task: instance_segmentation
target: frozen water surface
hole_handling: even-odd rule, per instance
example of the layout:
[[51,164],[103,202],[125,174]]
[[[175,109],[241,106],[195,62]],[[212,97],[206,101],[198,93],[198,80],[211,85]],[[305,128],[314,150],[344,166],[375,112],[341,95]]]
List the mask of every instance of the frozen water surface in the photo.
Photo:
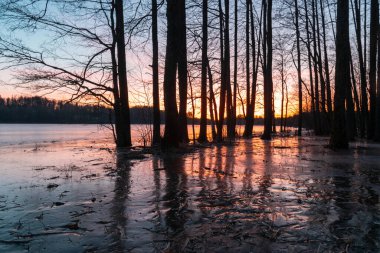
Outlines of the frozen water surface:
[[164,155],[148,155],[143,159],[136,159],[127,152],[116,152],[112,146],[110,136],[100,135],[96,138],[76,138],[53,142],[4,145],[0,148],[0,252],[346,252],[380,252],[380,145],[357,142],[351,145],[350,150],[335,152],[325,147],[328,142],[327,138],[304,137],[277,138],[270,142],[263,141],[258,138],[238,141],[232,145],[196,149],[188,153],[175,153]]

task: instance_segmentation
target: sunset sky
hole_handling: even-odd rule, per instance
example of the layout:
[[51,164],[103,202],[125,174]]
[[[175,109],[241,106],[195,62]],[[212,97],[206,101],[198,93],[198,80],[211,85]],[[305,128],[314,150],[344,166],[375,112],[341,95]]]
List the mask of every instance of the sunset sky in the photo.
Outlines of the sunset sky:
[[[144,46],[144,48],[140,48],[139,42],[135,40],[127,49],[127,58],[128,78],[130,93],[130,105],[152,105],[151,90],[151,60],[150,47],[149,43]],[[54,55],[61,57],[70,56],[81,57],[86,55],[86,53],[91,53],[90,49],[85,47],[82,42],[76,41],[59,42],[58,45],[50,33],[39,30],[33,30],[22,32],[17,32],[9,31],[5,28],[0,28],[0,35],[3,36],[21,39],[24,44],[39,51],[43,51],[46,49],[54,51],[50,55],[50,59],[55,63]],[[22,67],[17,69],[4,69],[0,71],[0,78],[1,82],[0,89],[0,95],[3,97],[20,96],[45,95],[50,98],[57,99],[66,99],[70,97],[63,90],[52,93],[42,92],[36,93],[30,89],[17,88],[8,84],[18,82],[11,77],[18,74],[16,70],[23,71]],[[289,93],[289,104],[288,115],[292,115],[297,112],[298,103],[295,98],[295,73],[288,73],[287,81]],[[281,98],[281,86],[278,69],[274,63],[274,71],[273,75],[275,94],[275,111],[277,116],[280,116]],[[244,50],[239,51],[239,78],[238,82],[241,87],[241,97],[245,99],[244,57]],[[161,35],[159,39],[160,45],[160,85],[162,87],[165,50],[165,30],[161,28]],[[256,108],[256,116],[263,116],[262,99],[262,90],[260,76],[259,83]],[[199,87],[200,78],[195,78],[192,84],[194,88],[195,95],[198,96],[200,92]],[[199,117],[199,113],[200,100],[196,99],[196,116]],[[7,68],[7,62],[3,60],[1,66]],[[242,107],[238,107],[238,115],[243,113]],[[238,35],[243,38],[245,35],[242,29]],[[220,85],[216,83],[214,88],[217,93]],[[191,105],[191,101],[189,100],[188,107],[188,111],[192,110]],[[232,83],[233,69],[231,67],[231,85]],[[193,60],[193,56],[189,56],[189,60]],[[233,57],[231,57],[231,66],[233,63]],[[163,99],[160,107],[163,109]],[[217,95],[217,103],[220,101]],[[291,63],[288,68],[292,68]],[[161,89],[161,98],[162,96],[162,88]],[[190,73],[192,71],[189,66]]]

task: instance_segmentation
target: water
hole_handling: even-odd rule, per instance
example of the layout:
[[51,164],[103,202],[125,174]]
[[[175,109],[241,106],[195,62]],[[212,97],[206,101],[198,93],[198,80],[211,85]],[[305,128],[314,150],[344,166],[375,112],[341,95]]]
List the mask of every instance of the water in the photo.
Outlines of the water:
[[[107,140],[113,143],[112,131],[104,126],[92,124],[72,124],[68,125],[62,124],[0,124],[0,146],[30,144],[35,144],[72,141],[85,140],[91,141],[102,140]],[[132,141],[134,145],[142,145],[150,143],[152,131],[152,127],[148,125],[132,125],[131,127]],[[254,126],[254,133],[261,133],[263,130],[263,126]],[[192,126],[188,126],[189,138],[193,140],[193,131]],[[237,132],[241,135],[244,130],[244,126],[237,126]],[[195,134],[198,135],[199,131],[199,126],[195,126]],[[211,128],[209,125],[208,133],[211,134]],[[164,128],[162,125],[162,132]]]
[[[0,147],[0,252],[380,252],[380,144],[362,142],[352,143],[350,150],[335,152],[326,148],[328,138],[306,137],[277,138],[269,142],[258,139],[240,140],[231,146],[216,145],[185,153],[181,152],[162,155],[146,155],[145,159],[130,159],[129,154],[117,152],[109,137],[101,138],[96,126],[77,126],[47,127],[44,133],[51,131],[50,135],[37,134],[39,129],[24,133],[39,126],[25,126],[24,132],[14,126],[15,141],[7,141],[10,145]],[[42,140],[46,141],[36,147],[33,142]],[[96,131],[89,136],[84,129]],[[53,143],[49,136],[59,141]],[[60,133],[59,138],[51,132]]]
[[11,145],[33,144],[70,141],[95,139],[100,138],[112,138],[111,132],[97,125],[85,125],[77,124],[73,125],[53,124],[0,124],[0,146]]

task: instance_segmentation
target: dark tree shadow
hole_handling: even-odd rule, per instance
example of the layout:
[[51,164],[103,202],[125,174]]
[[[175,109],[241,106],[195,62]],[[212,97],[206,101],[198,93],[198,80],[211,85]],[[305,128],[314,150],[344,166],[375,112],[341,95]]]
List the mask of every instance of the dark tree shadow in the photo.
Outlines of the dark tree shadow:
[[186,162],[182,156],[168,156],[163,159],[163,162],[165,169],[166,180],[165,193],[163,197],[164,203],[164,208],[167,209],[165,217],[165,222],[166,222],[168,238],[170,241],[170,249],[174,252],[182,252],[186,246],[185,244],[187,237],[185,226],[189,216],[188,203],[188,194],[187,175],[184,167]]
[[115,182],[114,197],[111,203],[111,207],[110,211],[112,222],[107,228],[107,233],[110,234],[111,242],[108,247],[109,252],[124,252],[129,250],[125,244],[125,240],[127,236],[127,226],[128,222],[127,209],[128,195],[130,194],[131,182],[131,168],[132,164],[128,159],[123,152],[118,152],[116,155],[116,177]]

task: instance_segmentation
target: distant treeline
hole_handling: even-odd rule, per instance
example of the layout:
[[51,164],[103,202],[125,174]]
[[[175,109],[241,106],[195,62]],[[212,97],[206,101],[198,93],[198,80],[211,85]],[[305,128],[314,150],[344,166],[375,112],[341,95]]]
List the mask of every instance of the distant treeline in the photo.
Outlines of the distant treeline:
[[[22,97],[2,98],[0,95],[0,123],[46,123],[69,124],[106,124],[114,120],[113,111],[103,106],[93,105],[84,105],[76,103],[69,103],[62,101],[52,100],[38,96],[30,97]],[[145,107],[144,106],[131,108],[131,124],[151,124],[153,109],[150,107]],[[287,126],[295,126],[298,118],[296,115],[287,119]],[[237,118],[237,124],[244,125],[244,117],[240,115]],[[263,118],[255,118],[255,125],[263,125]],[[305,123],[311,122],[308,118],[308,113],[304,113]],[[191,113],[188,116],[188,123],[192,124],[193,121]],[[200,123],[200,119],[196,118],[194,120],[194,124],[198,125]],[[161,110],[161,115],[162,123],[164,123],[164,112]],[[279,124],[279,119],[276,119],[276,123]],[[307,123],[305,127],[309,127]]]
[[3,123],[105,123],[109,122],[109,111],[106,107],[99,106],[83,105],[70,103],[66,103],[62,101],[51,100],[37,96],[33,97],[19,97],[7,98],[5,99],[0,97],[0,122]]
[[[22,97],[4,98],[0,97],[0,123],[46,123],[69,124],[105,124],[111,122],[114,118],[112,110],[103,106],[95,105],[84,105],[76,103],[69,103],[62,101],[53,100],[37,96],[32,97]],[[131,109],[131,122],[134,124],[143,124],[150,123],[150,119],[152,118],[152,109],[148,107],[136,107]]]

